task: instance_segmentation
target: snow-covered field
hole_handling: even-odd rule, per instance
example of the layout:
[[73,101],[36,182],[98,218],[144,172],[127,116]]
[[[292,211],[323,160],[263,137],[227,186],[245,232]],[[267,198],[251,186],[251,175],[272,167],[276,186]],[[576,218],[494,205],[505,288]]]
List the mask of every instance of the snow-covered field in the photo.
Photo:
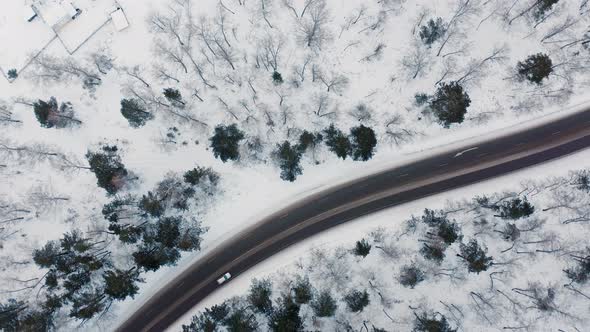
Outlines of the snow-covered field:
[[[36,310],[48,291],[43,281],[47,271],[30,260],[33,251],[77,228],[92,240],[107,242],[109,268],[130,269],[135,265],[131,254],[135,247],[121,243],[114,235],[105,233],[109,225],[101,213],[104,205],[128,194],[140,198],[172,172],[182,173],[197,166],[210,167],[221,176],[215,194],[192,205],[183,215],[196,215],[208,232],[202,234],[201,251],[186,251],[178,261],[155,272],[142,272],[135,299],[105,303],[109,311],[84,323],[69,317],[71,302],[55,314],[55,325],[62,329],[108,329],[200,254],[275,209],[314,190],[378,169],[423,156],[434,148],[488,134],[493,135],[517,123],[529,124],[536,118],[586,102],[590,82],[588,40],[589,9],[586,1],[560,1],[538,21],[527,14],[517,18],[534,1],[398,1],[305,1],[229,0],[225,1],[119,0],[131,26],[120,32],[107,23],[73,55],[55,40],[12,83],[0,78],[0,243],[2,299],[20,299]],[[373,128],[378,140],[374,158],[367,162],[337,159],[323,143],[302,156],[303,173],[292,183],[281,180],[273,151],[285,139],[295,144],[303,130],[317,133],[332,123],[345,132],[360,124]],[[39,20],[24,28],[17,4],[0,4],[0,42],[7,47],[0,54],[2,71],[23,66],[31,56],[43,48],[48,39]],[[426,108],[415,103],[416,93],[434,94],[437,82],[460,81],[471,100],[463,123],[444,128]],[[130,172],[129,181],[115,196],[108,196],[88,167],[86,152],[99,150],[102,144],[117,145],[122,164]],[[244,132],[239,161],[220,162],[212,153],[208,143],[216,125],[234,123]],[[53,95],[59,103],[70,102],[74,119],[57,128],[42,128],[31,106],[39,99],[46,101]],[[554,66],[552,74],[539,85],[515,79],[516,63],[540,52],[550,55]],[[136,99],[153,119],[134,129],[121,113],[121,99]],[[439,16],[447,24],[445,36],[427,48],[419,36],[420,27]],[[173,104],[161,94],[166,87],[176,89],[182,96],[182,103]],[[91,280],[99,291],[104,268],[92,272]],[[96,8],[110,8],[110,0],[96,0]],[[281,73],[283,84],[272,82],[273,71]],[[318,28],[310,40],[309,26]]]

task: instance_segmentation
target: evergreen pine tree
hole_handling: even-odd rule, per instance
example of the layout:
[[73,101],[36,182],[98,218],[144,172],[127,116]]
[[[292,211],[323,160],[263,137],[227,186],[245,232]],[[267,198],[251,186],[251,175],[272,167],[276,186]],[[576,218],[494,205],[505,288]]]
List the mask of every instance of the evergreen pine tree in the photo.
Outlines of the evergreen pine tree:
[[312,133],[306,130],[305,129],[301,135],[300,134],[299,141],[297,147],[301,152],[305,152],[309,148],[315,148],[315,146],[323,140],[323,137],[321,133]]
[[439,263],[443,261],[445,256],[445,251],[446,247],[441,243],[434,242],[432,243],[423,243],[420,252],[426,259]]
[[359,160],[366,161],[372,158],[377,141],[374,130],[372,128],[361,125],[353,128],[352,127],[350,136],[351,138],[351,142],[352,158],[355,160]]
[[296,303],[301,304],[306,304],[310,302],[313,298],[312,285],[307,277],[303,278],[299,276],[292,289],[293,293],[293,298]]
[[153,115],[140,105],[139,101],[135,99],[121,99],[121,114],[126,118],[129,123],[130,127],[136,128],[140,127],[146,124],[146,122],[153,119]]
[[279,72],[275,71],[274,70],[272,77],[274,84],[278,85],[283,83],[283,79],[281,74]]
[[139,271],[135,268],[127,270],[114,269],[106,271],[103,276],[105,286],[104,290],[105,294],[116,300],[123,300],[129,297],[134,298],[140,288],[137,285],[138,282],[143,282],[143,279],[139,278]]
[[248,312],[244,309],[234,309],[232,313],[224,320],[224,325],[227,329],[228,332],[256,332],[258,328],[258,324],[256,318],[256,316]]
[[439,313],[431,315],[425,312],[419,314],[415,314],[416,320],[415,318],[413,332],[455,332],[458,330],[452,328],[445,316]]
[[493,265],[493,258],[490,256],[486,256],[487,250],[479,246],[479,245],[475,239],[471,239],[468,244],[461,244],[460,249],[460,254],[457,254],[457,256],[465,260],[467,264],[469,272],[474,272],[479,274],[480,272],[485,271],[491,266]]
[[548,55],[543,53],[539,53],[534,55],[529,56],[526,60],[517,63],[517,71],[518,75],[521,80],[527,80],[533,83],[539,84],[553,72],[553,65],[552,61]]
[[122,163],[117,153],[118,149],[116,146],[104,146],[101,150],[103,151],[93,152],[89,151],[86,156],[90,165],[90,168],[97,178],[97,182],[98,186],[106,190],[109,195],[115,194],[118,190],[122,188],[127,179],[128,172]]
[[164,89],[163,93],[166,99],[174,105],[177,106],[182,106],[186,105],[179,90],[172,88],[167,88],[165,89]]
[[537,21],[542,20],[545,15],[545,13],[551,9],[559,0],[538,0],[536,4],[536,9],[534,13],[534,16]]
[[212,149],[215,157],[221,159],[224,163],[228,160],[237,160],[239,157],[239,142],[244,139],[245,136],[243,132],[239,130],[235,124],[227,126],[221,125],[216,126],[214,135],[210,139]]
[[18,77],[18,73],[16,69],[13,68],[13,69],[8,70],[7,75],[9,79],[13,80],[17,78]]
[[203,181],[207,181],[213,185],[217,185],[219,178],[219,174],[215,172],[212,168],[197,167],[184,173],[183,177],[185,182],[190,184],[194,186],[199,185]]
[[48,102],[42,101],[44,100],[39,100],[33,104],[34,113],[37,119],[41,126],[46,128],[50,128],[54,126],[54,122],[51,120],[52,114],[56,114],[58,111],[58,105],[57,101],[55,97],[51,97]]
[[510,219],[515,220],[527,217],[533,214],[535,210],[534,206],[528,202],[527,198],[521,199],[520,196],[504,202],[500,205],[494,208],[500,212],[498,216],[504,219]]
[[260,279],[262,280],[253,279],[250,288],[248,296],[248,300],[253,307],[259,312],[267,314],[272,311],[272,303],[271,299],[272,289],[272,282],[268,279]]
[[369,303],[369,296],[366,290],[360,291],[356,290],[352,290],[352,291],[345,295],[344,300],[347,304],[348,308],[353,312],[361,312]]
[[448,221],[449,220],[445,220],[439,224],[436,235],[442,239],[447,245],[450,245],[462,238],[460,228],[457,223]]
[[429,47],[435,42],[442,37],[443,37],[446,32],[445,25],[441,17],[429,20],[426,25],[421,26],[420,30],[419,35],[423,43]]
[[464,116],[471,102],[470,98],[459,83],[455,82],[449,83],[441,83],[439,86],[437,91],[430,101],[430,108],[443,126],[448,127],[453,123],[462,123],[464,119]]
[[356,244],[354,250],[354,254],[358,256],[366,257],[370,252],[371,248],[371,246],[366,239],[362,239],[362,240],[356,242]]
[[349,138],[345,135],[338,129],[332,124],[324,130],[325,140],[326,145],[329,147],[330,151],[334,152],[339,158],[345,159],[350,154],[351,150],[351,144]]
[[400,273],[399,280],[402,285],[406,287],[414,288],[417,284],[425,280],[424,274],[419,268],[415,266],[415,263],[410,265],[406,265],[401,268]]
[[300,306],[289,296],[283,297],[279,306],[272,311],[270,315],[268,324],[271,331],[278,332],[294,332],[303,331],[303,321],[299,314]]
[[319,293],[313,301],[311,305],[313,309],[316,316],[319,317],[333,317],[337,308],[337,304],[329,291],[326,290]]
[[298,175],[302,174],[302,169],[300,165],[301,153],[297,147],[291,145],[289,141],[284,141],[283,143],[277,146],[277,150],[275,150],[275,154],[279,162],[281,170],[281,174],[280,176],[282,180],[293,182]]
[[566,276],[573,282],[581,284],[585,284],[590,278],[590,247],[580,254],[572,256],[576,264],[575,266],[565,269]]

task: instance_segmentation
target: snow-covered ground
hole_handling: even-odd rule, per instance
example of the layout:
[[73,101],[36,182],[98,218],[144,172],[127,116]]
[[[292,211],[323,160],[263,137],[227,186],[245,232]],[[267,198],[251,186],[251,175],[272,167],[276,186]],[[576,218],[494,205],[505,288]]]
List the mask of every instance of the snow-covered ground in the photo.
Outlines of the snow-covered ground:
[[[120,32],[107,23],[71,57],[61,43],[54,42],[12,83],[0,78],[1,104],[19,123],[0,122],[0,142],[6,147],[26,147],[66,154],[81,165],[86,165],[85,154],[102,143],[118,145],[124,166],[139,178],[122,193],[141,195],[152,189],[168,172],[184,172],[196,166],[211,167],[221,175],[220,194],[198,213],[208,231],[203,237],[202,251],[184,254],[176,266],[142,274],[145,280],[134,300],[114,303],[105,319],[87,322],[84,328],[106,329],[134,309],[174,275],[220,241],[252,224],[273,210],[311,192],[355,176],[424,156],[437,147],[505,132],[518,122],[527,125],[543,115],[557,116],[587,101],[589,51],[576,42],[588,29],[588,11],[580,6],[584,1],[560,1],[549,16],[538,25],[525,15],[508,25],[508,19],[528,6],[526,0],[510,10],[511,1],[472,1],[438,57],[441,42],[429,48],[420,45],[419,26],[431,18],[441,17],[448,23],[462,1],[326,1],[328,14],[322,26],[325,39],[316,40],[311,48],[301,43],[301,28],[312,14],[301,15],[307,1],[228,1],[195,1],[187,12],[189,2],[161,0],[142,1],[120,0],[131,27]],[[51,161],[36,157],[10,160],[0,153],[0,189],[0,202],[21,206],[28,213],[2,229],[0,255],[5,263],[0,274],[3,296],[28,300],[35,291],[11,292],[19,287],[17,280],[40,278],[45,272],[31,262],[31,252],[73,228],[89,231],[105,230],[108,225],[101,215],[102,206],[110,201],[103,189],[96,187],[96,176],[87,170],[62,170]],[[271,153],[282,140],[296,141],[302,130],[320,131],[332,122],[344,131],[360,123],[375,129],[378,141],[376,156],[367,163],[338,159],[323,146],[302,158],[303,174],[293,183],[282,181]],[[1,5],[0,43],[13,46],[0,52],[1,69],[19,68],[44,45],[46,35],[15,19],[18,8],[12,2]],[[436,82],[463,79],[463,84],[472,101],[464,122],[445,129],[413,101],[416,93],[434,94]],[[215,125],[235,123],[247,134],[239,162],[223,163],[213,157],[208,141]],[[31,102],[53,96],[60,102],[70,102],[81,125],[60,129],[41,128],[32,111]],[[541,86],[514,80],[515,63],[541,51],[550,55],[557,69]],[[121,98],[142,98],[155,119],[140,128],[132,128],[120,112]],[[163,88],[178,88],[187,105],[181,110],[159,105]],[[264,45],[279,46],[276,69],[282,73],[284,84],[274,85],[271,78],[273,70]],[[35,205],[31,197],[40,192],[67,198],[44,206]],[[129,252],[118,248],[112,254],[117,263],[130,264]],[[97,8],[110,7],[111,0],[95,0]],[[553,38],[549,36],[565,23],[567,27]],[[358,104],[364,104],[369,115],[358,112]],[[161,33],[157,27],[163,22],[171,24]],[[77,321],[65,320],[69,329],[78,325]],[[210,51],[206,42],[222,44]],[[494,60],[483,62],[497,50]],[[328,90],[329,82],[340,82]]]

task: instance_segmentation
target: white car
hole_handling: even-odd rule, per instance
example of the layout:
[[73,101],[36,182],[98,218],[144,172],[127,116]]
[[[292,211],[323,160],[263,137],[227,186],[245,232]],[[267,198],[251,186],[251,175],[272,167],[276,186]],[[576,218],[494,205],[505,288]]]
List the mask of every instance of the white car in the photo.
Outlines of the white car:
[[231,278],[231,274],[228,272],[226,272],[223,276],[218,279],[217,278],[217,282],[220,286],[222,284]]

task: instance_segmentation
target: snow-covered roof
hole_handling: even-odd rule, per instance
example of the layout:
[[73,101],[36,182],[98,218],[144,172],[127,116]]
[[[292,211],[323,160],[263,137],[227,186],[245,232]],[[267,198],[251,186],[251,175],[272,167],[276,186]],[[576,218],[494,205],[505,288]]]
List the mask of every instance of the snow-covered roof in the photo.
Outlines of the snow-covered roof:
[[37,14],[30,5],[25,5],[23,15],[23,19],[24,17],[25,21],[29,21],[33,19]]
[[111,15],[112,21],[116,29],[119,31],[123,30],[129,26],[128,20],[127,19],[122,9],[118,8],[117,10],[111,13]]
[[46,24],[55,29],[64,24],[70,20],[76,15],[76,10],[72,3],[68,1],[50,0],[37,0],[33,3],[32,7],[35,11],[43,20]]

